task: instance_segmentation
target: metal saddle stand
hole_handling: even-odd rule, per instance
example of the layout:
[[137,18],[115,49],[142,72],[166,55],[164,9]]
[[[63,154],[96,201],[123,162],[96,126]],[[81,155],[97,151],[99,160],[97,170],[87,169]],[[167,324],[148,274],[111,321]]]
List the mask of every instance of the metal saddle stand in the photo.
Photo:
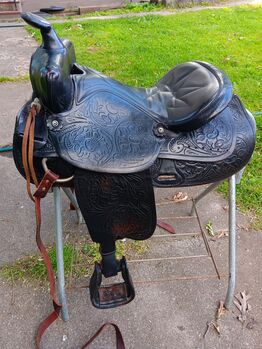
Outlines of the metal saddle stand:
[[[64,271],[63,248],[63,230],[61,208],[61,187],[75,208],[79,224],[83,223],[83,218],[74,194],[72,192],[70,188],[56,186],[53,189],[55,212],[55,236],[56,246],[57,268],[57,291],[60,303],[62,304],[61,317],[63,321],[69,321],[69,315],[66,296]],[[242,178],[243,170],[228,179],[228,197],[229,209],[228,220],[229,242],[229,247],[228,258],[229,264],[228,283],[227,292],[224,304],[227,309],[230,307],[233,299],[236,281],[236,184],[239,184]],[[193,200],[191,215],[195,212],[197,203],[222,183],[223,182],[217,182],[210,185],[196,197]],[[211,252],[208,242],[206,246],[209,257],[211,257],[216,269],[216,265]],[[201,229],[201,224],[199,220],[200,227]],[[219,275],[218,270],[217,273]]]

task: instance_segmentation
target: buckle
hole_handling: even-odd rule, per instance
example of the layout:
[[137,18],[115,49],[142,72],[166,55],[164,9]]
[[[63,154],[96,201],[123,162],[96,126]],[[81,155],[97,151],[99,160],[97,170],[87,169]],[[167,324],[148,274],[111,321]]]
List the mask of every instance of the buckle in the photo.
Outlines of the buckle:
[[[102,263],[95,263],[94,271],[90,280],[90,286],[89,286],[91,302],[96,308],[103,309],[108,309],[127,304],[133,300],[135,296],[135,292],[131,277],[128,270],[126,261],[125,257],[122,257],[121,260],[117,260],[114,253],[106,256],[107,258],[102,255]],[[102,274],[106,277],[110,277],[119,274],[117,273],[121,271],[124,282],[101,286],[102,280]],[[108,272],[107,264],[105,260],[108,262],[109,258],[114,262],[115,271]]]

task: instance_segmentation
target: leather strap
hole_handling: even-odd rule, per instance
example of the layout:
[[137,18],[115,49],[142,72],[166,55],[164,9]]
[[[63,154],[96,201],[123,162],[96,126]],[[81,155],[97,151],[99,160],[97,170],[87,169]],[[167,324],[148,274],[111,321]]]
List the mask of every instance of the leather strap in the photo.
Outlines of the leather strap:
[[163,229],[172,234],[175,234],[175,228],[171,225],[163,221],[159,220],[157,220],[157,226],[158,226]]
[[103,330],[105,328],[109,326],[113,326],[115,330],[116,338],[116,348],[119,349],[125,349],[125,346],[123,338],[121,332],[119,328],[116,324],[112,323],[104,323],[99,329],[88,341],[85,345],[80,348],[83,349],[84,349],[92,343],[100,334]]
[[54,273],[52,268],[52,264],[49,256],[45,246],[41,238],[41,233],[40,235],[41,227],[41,199],[45,197],[48,191],[59,177],[59,176],[55,174],[48,170],[45,174],[37,189],[34,194],[35,202],[36,226],[36,239],[37,245],[40,251],[44,261],[47,270],[48,278],[50,286],[50,295],[53,301],[54,311],[42,322],[40,324],[37,331],[36,340],[36,348],[39,349],[42,336],[50,325],[58,318],[61,308],[62,307],[57,298],[56,293],[56,286]]
[[24,131],[23,139],[22,144],[22,161],[24,169],[27,185],[27,192],[31,200],[34,201],[34,198],[31,192],[30,183],[31,179],[31,175],[33,180],[36,187],[38,186],[38,183],[36,175],[33,164],[33,157],[34,137],[35,121],[35,117],[37,113],[37,106],[33,104],[29,112],[26,123]]

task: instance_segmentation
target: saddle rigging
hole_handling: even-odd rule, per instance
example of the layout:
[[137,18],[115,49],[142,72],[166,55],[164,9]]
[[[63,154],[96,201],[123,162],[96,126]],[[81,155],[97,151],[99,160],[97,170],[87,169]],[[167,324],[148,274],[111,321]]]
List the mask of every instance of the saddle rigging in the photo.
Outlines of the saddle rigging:
[[[141,240],[149,238],[154,232],[156,225],[156,213],[153,186],[162,187],[190,186],[210,183],[226,179],[243,168],[249,160],[253,152],[255,144],[255,124],[252,115],[245,109],[240,100],[232,91],[232,84],[224,73],[210,64],[199,61],[184,63],[173,68],[152,88],[131,88],[92,69],[77,65],[73,45],[69,40],[61,40],[48,22],[33,14],[27,13],[21,16],[29,24],[41,30],[43,43],[32,56],[30,67],[30,75],[33,91],[32,99],[39,98],[42,108],[35,116],[33,155],[35,178],[40,182],[44,175],[42,159],[47,158],[49,169],[61,177],[74,176],[74,186],[77,200],[92,239],[100,244],[101,262],[95,265],[95,269],[90,281],[90,293],[92,304],[98,308],[110,308],[128,303],[134,298],[135,292],[125,258],[117,260],[115,254],[115,240],[126,238]],[[14,134],[14,161],[20,173],[25,176],[25,169],[22,158],[22,143],[31,102],[27,101],[18,114]],[[101,286],[102,275],[106,277],[114,276],[122,273],[123,283]]]

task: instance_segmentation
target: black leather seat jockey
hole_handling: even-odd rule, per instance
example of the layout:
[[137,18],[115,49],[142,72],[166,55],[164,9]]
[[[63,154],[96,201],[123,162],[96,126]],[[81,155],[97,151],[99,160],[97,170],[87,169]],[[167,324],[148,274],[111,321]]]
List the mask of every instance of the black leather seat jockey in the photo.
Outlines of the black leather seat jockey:
[[[165,104],[167,113],[167,123],[170,129],[188,131],[202,126],[221,111],[222,111],[232,98],[232,87],[231,83],[225,74],[213,66],[204,62],[197,61],[181,64],[175,67],[170,71],[157,83],[156,87],[165,100]],[[149,94],[148,101],[154,100]],[[154,87],[151,94],[154,94]]]

